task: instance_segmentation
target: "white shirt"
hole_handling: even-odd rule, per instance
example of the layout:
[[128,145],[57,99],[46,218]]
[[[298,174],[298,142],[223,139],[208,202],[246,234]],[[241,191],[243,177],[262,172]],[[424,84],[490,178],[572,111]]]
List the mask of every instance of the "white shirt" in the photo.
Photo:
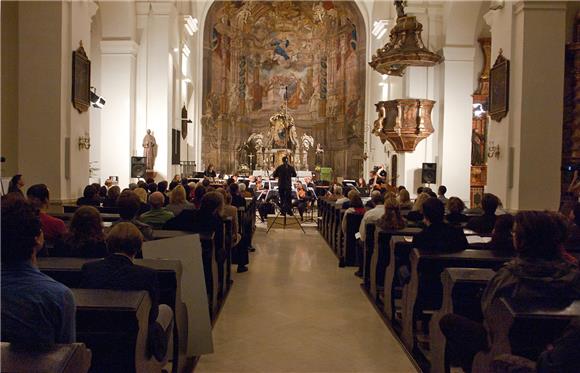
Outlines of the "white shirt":
[[350,200],[346,197],[343,197],[339,199],[336,202],[336,204],[342,206],[342,205],[344,202],[348,202]]
[[359,229],[360,239],[364,242],[366,238],[366,224],[375,223],[383,216],[385,211],[384,204],[379,204],[372,209],[366,212],[363,217]]

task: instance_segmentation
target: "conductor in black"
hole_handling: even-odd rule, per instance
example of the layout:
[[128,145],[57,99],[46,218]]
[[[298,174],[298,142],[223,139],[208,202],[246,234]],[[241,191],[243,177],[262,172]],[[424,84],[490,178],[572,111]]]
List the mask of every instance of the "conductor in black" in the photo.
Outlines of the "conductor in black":
[[291,214],[291,201],[292,182],[291,178],[297,176],[296,171],[293,166],[289,165],[287,156],[282,158],[283,164],[277,167],[273,174],[273,177],[278,179],[278,184],[281,208],[282,214]]

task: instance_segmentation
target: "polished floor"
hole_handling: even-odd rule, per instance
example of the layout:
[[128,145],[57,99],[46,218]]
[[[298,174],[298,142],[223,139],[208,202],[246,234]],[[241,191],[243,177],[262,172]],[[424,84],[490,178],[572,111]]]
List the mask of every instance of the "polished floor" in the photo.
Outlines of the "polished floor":
[[316,229],[307,228],[305,234],[295,229],[273,229],[267,236],[264,229],[258,228],[253,242],[257,250],[251,254],[250,272],[235,275],[233,287],[214,329],[214,354],[202,356],[196,368],[195,372],[416,372],[414,366],[366,298],[360,287],[360,280],[353,275],[355,268],[338,268],[336,259]]

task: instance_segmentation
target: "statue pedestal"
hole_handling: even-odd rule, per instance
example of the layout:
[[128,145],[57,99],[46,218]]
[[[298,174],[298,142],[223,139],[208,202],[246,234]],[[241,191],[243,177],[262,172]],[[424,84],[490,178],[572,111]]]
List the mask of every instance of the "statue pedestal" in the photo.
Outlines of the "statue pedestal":
[[274,168],[275,168],[283,163],[282,160],[283,157],[286,156],[290,157],[290,162],[292,163],[294,161],[291,156],[292,156],[292,153],[290,149],[271,149],[264,152],[268,155],[268,159],[267,163]]

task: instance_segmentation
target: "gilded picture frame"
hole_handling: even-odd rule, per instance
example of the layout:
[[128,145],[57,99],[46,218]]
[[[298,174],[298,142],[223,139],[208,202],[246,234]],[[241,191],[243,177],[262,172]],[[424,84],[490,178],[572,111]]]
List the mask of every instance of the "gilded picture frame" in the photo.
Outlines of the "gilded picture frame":
[[501,48],[499,54],[493,66],[490,71],[489,109],[489,116],[495,121],[500,122],[507,114],[509,110],[509,72],[510,62],[503,56]]
[[81,41],[78,50],[73,51],[72,60],[72,103],[74,108],[80,113],[87,111],[90,106],[90,79],[91,63],[86,54]]

